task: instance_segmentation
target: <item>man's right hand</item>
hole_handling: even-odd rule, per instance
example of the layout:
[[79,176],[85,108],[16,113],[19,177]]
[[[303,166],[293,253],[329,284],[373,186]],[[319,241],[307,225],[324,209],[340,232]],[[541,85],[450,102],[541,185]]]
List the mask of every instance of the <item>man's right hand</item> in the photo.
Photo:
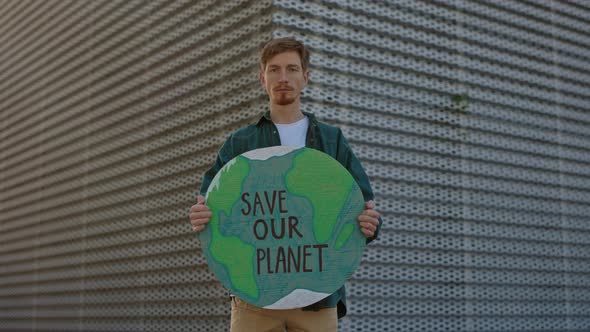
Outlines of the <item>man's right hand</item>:
[[205,226],[209,223],[211,216],[211,211],[209,207],[205,205],[205,197],[199,194],[197,198],[197,203],[191,207],[190,216],[190,220],[193,230],[197,233],[204,229]]

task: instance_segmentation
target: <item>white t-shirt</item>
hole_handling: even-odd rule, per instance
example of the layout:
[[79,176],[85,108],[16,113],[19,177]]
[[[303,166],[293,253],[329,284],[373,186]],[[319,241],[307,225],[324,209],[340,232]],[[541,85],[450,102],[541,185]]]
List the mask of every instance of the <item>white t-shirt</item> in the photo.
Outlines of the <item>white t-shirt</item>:
[[304,116],[304,118],[296,122],[288,124],[275,124],[279,132],[280,139],[283,146],[304,147],[306,143],[306,137],[309,124],[309,120],[307,116]]

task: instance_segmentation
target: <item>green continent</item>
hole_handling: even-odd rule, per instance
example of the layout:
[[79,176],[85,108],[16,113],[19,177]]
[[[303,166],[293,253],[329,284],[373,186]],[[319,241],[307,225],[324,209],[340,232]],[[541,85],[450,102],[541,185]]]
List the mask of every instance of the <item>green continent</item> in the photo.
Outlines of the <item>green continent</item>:
[[[247,244],[241,241],[238,237],[232,236],[224,236],[219,230],[219,226],[221,211],[227,216],[231,214],[232,207],[238,200],[240,196],[243,181],[249,173],[250,168],[247,159],[241,156],[236,158],[233,164],[222,170],[222,172],[226,172],[230,169],[233,171],[224,175],[222,182],[216,183],[214,188],[208,193],[207,200],[209,201],[216,202],[215,206],[211,206],[212,214],[210,221],[210,227],[212,231],[210,247],[209,248],[212,258],[224,265],[227,270],[231,284],[237,289],[254,298],[258,298],[259,292],[254,276],[253,260],[255,249],[252,245]],[[223,188],[222,193],[218,188]]]
[[353,225],[351,224],[347,224],[343,226],[342,230],[338,236],[335,242],[335,249],[340,249],[350,237],[354,229]]
[[[295,156],[293,162],[293,167],[286,177],[286,184],[288,189],[291,193],[305,197],[309,199],[313,208],[313,229],[316,239],[320,243],[327,243],[330,238],[339,215],[347,198],[347,194],[351,191],[353,184],[353,178],[347,175],[345,167],[334,167],[334,161],[328,156],[320,156],[312,150],[305,150]],[[314,165],[314,167],[306,167],[306,165]],[[301,163],[300,167],[297,166]]]

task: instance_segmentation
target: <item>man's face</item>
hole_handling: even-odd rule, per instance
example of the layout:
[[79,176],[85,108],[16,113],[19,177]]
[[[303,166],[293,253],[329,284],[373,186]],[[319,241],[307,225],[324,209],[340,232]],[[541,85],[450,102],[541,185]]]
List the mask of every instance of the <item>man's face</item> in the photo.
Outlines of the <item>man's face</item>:
[[298,53],[294,51],[281,53],[276,55],[267,61],[264,71],[260,73],[260,81],[267,92],[270,98],[271,103],[284,106],[294,103],[299,98],[301,90],[307,85],[309,72],[303,72],[300,57]]

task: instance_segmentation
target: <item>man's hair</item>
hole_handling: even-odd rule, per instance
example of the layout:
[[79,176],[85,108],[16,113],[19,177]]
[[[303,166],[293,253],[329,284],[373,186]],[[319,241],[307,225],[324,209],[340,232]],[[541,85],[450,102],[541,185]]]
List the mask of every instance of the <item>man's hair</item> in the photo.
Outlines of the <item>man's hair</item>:
[[294,51],[298,53],[300,57],[302,69],[302,72],[305,73],[309,66],[310,53],[309,51],[302,42],[298,41],[292,37],[286,37],[280,38],[273,39],[266,43],[262,49],[260,55],[260,61],[261,71],[264,71],[268,60],[278,54],[291,51]]

